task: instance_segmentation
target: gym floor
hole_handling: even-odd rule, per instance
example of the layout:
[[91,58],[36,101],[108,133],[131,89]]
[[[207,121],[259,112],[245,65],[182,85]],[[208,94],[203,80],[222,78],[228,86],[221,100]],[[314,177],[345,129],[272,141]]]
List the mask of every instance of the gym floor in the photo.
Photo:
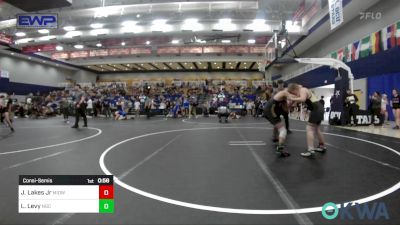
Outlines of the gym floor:
[[[0,224],[362,224],[400,224],[400,159],[399,139],[326,126],[322,128],[325,134],[328,150],[325,154],[317,154],[314,159],[301,158],[300,153],[306,149],[305,132],[305,122],[290,120],[293,133],[288,136],[287,149],[292,155],[286,159],[275,156],[271,125],[264,119],[245,118],[220,124],[215,117],[185,120],[179,119],[156,118],[122,121],[114,121],[102,119],[89,119],[89,128],[71,129],[71,124],[64,124],[61,118],[42,120],[18,119],[15,123],[16,132],[11,134],[5,126],[0,127],[0,175],[1,179],[0,204]],[[115,192],[115,214],[18,214],[18,175],[25,174],[57,175],[61,174],[96,175],[112,173],[118,182],[114,184]],[[287,209],[308,209],[322,206],[327,202],[342,203],[360,199],[370,202],[384,202],[388,210],[390,219],[371,220],[325,220],[319,212],[296,214],[278,214]]]

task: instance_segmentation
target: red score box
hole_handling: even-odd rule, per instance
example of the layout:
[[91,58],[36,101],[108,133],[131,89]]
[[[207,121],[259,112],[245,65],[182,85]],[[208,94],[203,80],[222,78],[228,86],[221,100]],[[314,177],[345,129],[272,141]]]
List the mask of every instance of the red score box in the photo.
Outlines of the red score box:
[[99,199],[112,199],[114,198],[114,194],[113,185],[100,185],[99,188]]

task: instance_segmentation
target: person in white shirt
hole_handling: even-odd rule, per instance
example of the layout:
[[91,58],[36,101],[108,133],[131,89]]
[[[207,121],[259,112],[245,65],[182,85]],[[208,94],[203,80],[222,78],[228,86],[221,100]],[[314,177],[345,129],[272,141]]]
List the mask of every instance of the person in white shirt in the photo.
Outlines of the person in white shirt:
[[87,102],[87,114],[90,116],[92,116],[93,108],[93,102],[91,98],[89,98]]
[[246,103],[246,105],[247,115],[251,115],[249,116],[253,115],[253,113],[254,103],[250,100],[249,99]]
[[382,94],[381,105],[381,113],[383,117],[383,123],[386,123],[384,124],[389,125],[389,122],[387,121],[388,117],[388,114],[387,107],[389,103],[388,99],[386,94]]
[[140,99],[136,99],[134,104],[135,114],[135,118],[139,118],[140,116],[140,108],[141,104],[139,100]]
[[166,115],[165,114],[166,105],[164,101],[161,101],[160,106],[159,104],[159,108],[160,110],[162,115]]

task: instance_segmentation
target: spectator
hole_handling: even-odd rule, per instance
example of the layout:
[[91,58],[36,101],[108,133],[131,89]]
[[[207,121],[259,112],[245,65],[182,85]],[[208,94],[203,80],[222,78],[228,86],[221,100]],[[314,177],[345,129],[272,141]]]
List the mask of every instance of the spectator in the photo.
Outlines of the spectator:
[[353,125],[356,126],[357,124],[356,113],[357,115],[358,108],[357,104],[358,100],[357,96],[355,94],[351,93],[351,90],[347,90],[346,96],[345,99],[346,120],[346,124],[350,125],[351,127],[351,117],[353,117]]
[[392,128],[397,130],[400,129],[400,96],[397,89],[393,89],[392,92],[391,104],[393,111],[393,112],[395,119],[395,126]]
[[379,92],[375,91],[371,97],[370,98],[371,104],[371,110],[373,117],[373,118],[378,117],[379,119],[383,119],[381,117],[381,105],[382,105],[381,101],[381,97]]
[[325,105],[324,96],[321,96],[320,100],[319,101],[322,105],[325,109]]
[[135,117],[138,118],[140,117],[140,106],[141,104],[139,99],[137,98],[136,98],[134,103]]
[[388,105],[389,104],[388,99],[386,94],[382,94],[381,108],[381,112],[383,120],[383,124],[384,123],[387,125],[389,125],[388,118],[388,113],[387,109]]

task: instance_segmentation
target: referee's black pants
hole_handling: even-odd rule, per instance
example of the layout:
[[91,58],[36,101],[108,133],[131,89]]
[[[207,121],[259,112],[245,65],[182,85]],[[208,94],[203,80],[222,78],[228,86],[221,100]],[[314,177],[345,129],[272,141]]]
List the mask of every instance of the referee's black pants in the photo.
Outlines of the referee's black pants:
[[83,117],[84,122],[84,126],[87,126],[87,121],[86,112],[85,108],[79,107],[80,108],[76,108],[75,117],[75,124],[74,126],[78,127],[78,125],[80,117]]

